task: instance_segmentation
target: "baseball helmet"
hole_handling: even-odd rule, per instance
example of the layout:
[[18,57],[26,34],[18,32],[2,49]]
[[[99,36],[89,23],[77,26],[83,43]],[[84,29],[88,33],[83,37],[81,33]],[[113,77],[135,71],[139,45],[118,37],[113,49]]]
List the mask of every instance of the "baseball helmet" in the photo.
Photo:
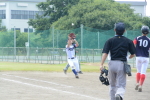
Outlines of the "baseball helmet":
[[[108,75],[108,70],[107,69],[103,69],[101,72],[100,76],[99,77],[100,82],[103,82],[101,83],[107,86],[109,85],[109,81],[107,77]],[[104,75],[105,73],[105,77]]]
[[149,32],[149,27],[147,26],[142,26],[141,30],[143,34],[148,34]]

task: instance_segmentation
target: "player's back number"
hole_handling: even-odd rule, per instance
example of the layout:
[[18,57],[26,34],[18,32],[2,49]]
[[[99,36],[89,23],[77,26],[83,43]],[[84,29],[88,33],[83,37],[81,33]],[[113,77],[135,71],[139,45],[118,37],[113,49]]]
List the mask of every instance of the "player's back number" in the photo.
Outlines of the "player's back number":
[[148,41],[146,40],[140,39],[139,42],[140,42],[139,46],[147,47],[148,45]]

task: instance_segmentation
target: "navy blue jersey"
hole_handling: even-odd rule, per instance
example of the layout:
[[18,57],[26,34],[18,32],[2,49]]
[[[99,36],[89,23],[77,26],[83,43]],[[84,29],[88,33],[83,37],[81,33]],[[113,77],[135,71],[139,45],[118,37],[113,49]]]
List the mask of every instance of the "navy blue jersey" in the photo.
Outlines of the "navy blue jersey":
[[150,38],[146,36],[139,36],[137,37],[133,40],[133,41],[136,46],[136,56],[139,57],[149,57],[149,53],[150,43]]

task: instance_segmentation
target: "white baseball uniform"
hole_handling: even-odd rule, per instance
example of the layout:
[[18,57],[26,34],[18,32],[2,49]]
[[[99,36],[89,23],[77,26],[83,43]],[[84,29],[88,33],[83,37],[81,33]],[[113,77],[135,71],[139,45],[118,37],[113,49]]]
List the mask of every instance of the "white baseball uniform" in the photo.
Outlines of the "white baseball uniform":
[[78,73],[79,71],[79,64],[78,60],[75,56],[75,48],[76,48],[75,44],[72,44],[71,46],[67,48],[67,44],[66,46],[67,60],[72,70],[73,69],[75,69]]

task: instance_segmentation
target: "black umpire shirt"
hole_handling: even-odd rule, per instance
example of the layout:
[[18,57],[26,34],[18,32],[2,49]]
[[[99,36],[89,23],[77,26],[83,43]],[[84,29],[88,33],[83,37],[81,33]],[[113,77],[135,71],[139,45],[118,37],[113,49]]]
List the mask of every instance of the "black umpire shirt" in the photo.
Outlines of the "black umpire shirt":
[[126,56],[127,58],[127,54],[129,51],[131,55],[135,54],[135,47],[132,40],[129,39],[123,36],[120,36],[116,35],[115,37],[111,38],[108,40],[106,42],[103,49],[102,53],[107,53],[107,55],[110,51],[111,60],[116,60],[127,61],[127,60]]

